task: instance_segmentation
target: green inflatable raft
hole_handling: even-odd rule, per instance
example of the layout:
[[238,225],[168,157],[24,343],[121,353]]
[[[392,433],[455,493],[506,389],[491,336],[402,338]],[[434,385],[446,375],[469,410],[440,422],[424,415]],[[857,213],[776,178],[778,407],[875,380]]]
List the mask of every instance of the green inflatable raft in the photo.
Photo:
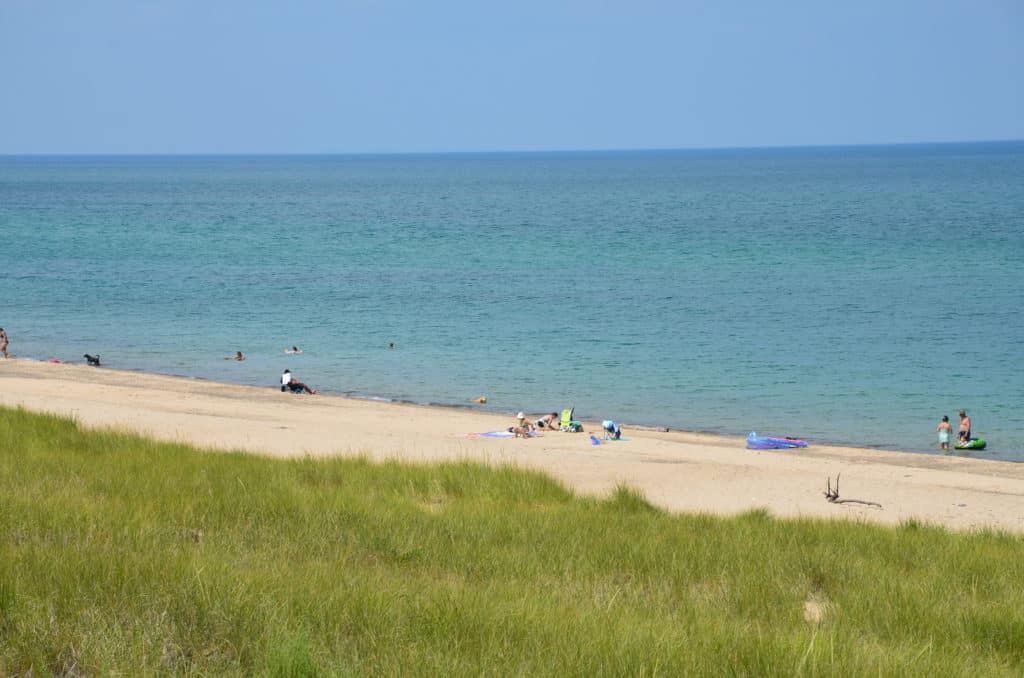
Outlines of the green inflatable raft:
[[980,450],[985,448],[987,444],[985,439],[973,438],[965,442],[958,442],[954,444],[955,449],[970,450]]

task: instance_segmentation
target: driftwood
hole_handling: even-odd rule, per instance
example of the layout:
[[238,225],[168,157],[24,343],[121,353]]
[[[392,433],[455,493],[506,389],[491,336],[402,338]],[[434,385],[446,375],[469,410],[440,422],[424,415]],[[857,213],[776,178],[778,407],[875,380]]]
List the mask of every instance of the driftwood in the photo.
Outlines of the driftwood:
[[831,486],[831,479],[827,476],[827,488],[824,494],[828,502],[835,503],[854,503],[872,506],[876,506],[882,508],[881,504],[876,502],[857,499],[840,499],[839,492],[839,473],[837,476],[834,491]]

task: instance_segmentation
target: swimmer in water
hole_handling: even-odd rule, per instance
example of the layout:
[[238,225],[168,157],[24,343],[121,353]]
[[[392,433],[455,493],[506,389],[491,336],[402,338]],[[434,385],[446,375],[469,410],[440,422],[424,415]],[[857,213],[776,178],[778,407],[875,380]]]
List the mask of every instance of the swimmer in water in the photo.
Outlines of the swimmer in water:
[[289,349],[285,349],[284,352],[286,354],[299,354],[303,353],[303,351],[297,347],[293,346]]
[[244,361],[245,357],[241,351],[237,351],[234,356],[229,356],[224,358],[224,360],[229,360]]

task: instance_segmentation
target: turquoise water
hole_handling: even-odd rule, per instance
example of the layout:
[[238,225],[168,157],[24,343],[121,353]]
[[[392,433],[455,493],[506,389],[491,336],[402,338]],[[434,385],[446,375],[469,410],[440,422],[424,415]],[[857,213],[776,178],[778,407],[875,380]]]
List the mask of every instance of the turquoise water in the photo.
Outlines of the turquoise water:
[[[82,353],[99,353],[110,367],[194,376],[274,387],[283,368],[325,392],[458,405],[485,394],[493,411],[551,411],[574,405],[581,417],[731,434],[759,433],[923,452],[933,451],[937,420],[965,406],[990,449],[975,455],[1024,461],[1024,143],[755,150],[348,157],[0,157],[0,266],[3,270],[0,318],[19,357],[83,362]],[[241,363],[221,359],[238,349],[249,357]],[[301,357],[282,354],[293,343],[306,351]]]

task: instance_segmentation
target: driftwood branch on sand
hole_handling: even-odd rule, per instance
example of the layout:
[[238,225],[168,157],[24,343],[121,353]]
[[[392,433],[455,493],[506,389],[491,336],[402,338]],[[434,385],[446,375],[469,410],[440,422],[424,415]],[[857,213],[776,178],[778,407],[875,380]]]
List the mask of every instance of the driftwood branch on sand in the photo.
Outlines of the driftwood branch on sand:
[[824,495],[829,502],[834,503],[855,503],[883,508],[881,504],[876,502],[857,499],[840,499],[839,490],[839,474],[837,474],[835,486],[832,490],[830,477],[827,477],[827,487]]

